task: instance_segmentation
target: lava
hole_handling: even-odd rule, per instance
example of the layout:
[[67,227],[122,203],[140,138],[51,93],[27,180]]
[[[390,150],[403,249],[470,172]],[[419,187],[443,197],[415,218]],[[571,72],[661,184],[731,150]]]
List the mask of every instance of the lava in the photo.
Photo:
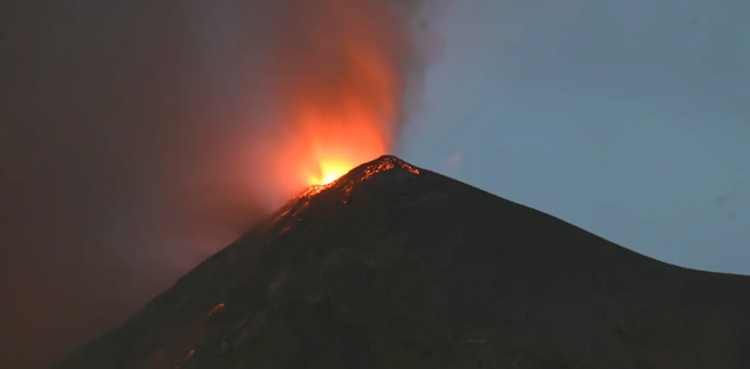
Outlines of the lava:
[[345,161],[334,161],[324,160],[319,165],[319,170],[320,174],[314,174],[310,176],[310,185],[326,185],[336,180],[345,174],[354,167],[353,163]]
[[[398,169],[404,170],[414,175],[420,175],[420,170],[392,156],[384,156],[378,160],[362,167],[340,175],[337,174],[332,180],[322,184],[315,184],[309,187],[294,197],[292,203],[295,203],[300,200],[304,200],[304,202],[296,208],[293,215],[295,216],[304,210],[309,204],[309,199],[314,196],[334,186],[339,186],[343,188],[344,194],[342,202],[347,203],[352,187],[357,183],[367,180],[376,174]],[[293,208],[288,206],[276,219],[277,221],[291,212]],[[347,178],[342,178],[345,174]]]
[[409,20],[413,13],[405,3],[377,0],[329,0],[312,2],[293,0],[295,11],[285,23],[279,42],[269,46],[272,56],[269,63],[276,85],[271,93],[281,104],[273,120],[283,125],[283,129],[262,137],[262,143],[268,150],[260,157],[271,171],[262,174],[269,186],[282,193],[284,198],[310,186],[330,184],[358,165],[388,153],[392,148],[403,119],[405,99],[408,91],[407,75],[409,68],[415,64],[416,57]]

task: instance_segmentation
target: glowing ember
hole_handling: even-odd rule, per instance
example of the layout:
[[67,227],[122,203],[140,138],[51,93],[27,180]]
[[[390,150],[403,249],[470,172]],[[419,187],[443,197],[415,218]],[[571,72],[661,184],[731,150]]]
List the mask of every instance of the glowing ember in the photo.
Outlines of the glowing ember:
[[224,303],[220,303],[214,307],[209,313],[208,316],[211,316],[216,312],[224,308],[225,304]]

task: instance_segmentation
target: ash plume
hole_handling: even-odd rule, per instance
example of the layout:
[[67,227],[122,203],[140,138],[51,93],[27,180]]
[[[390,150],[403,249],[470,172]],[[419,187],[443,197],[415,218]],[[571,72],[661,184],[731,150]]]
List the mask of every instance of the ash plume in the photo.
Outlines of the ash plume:
[[408,112],[405,102],[418,100],[421,76],[428,60],[418,41],[433,37],[424,26],[424,1],[360,0],[192,1],[75,1],[60,2],[21,1],[8,5],[0,47],[0,71],[10,87],[2,91],[0,131],[0,246],[0,287],[3,298],[0,332],[0,367],[39,367],[61,357],[64,353],[116,325],[185,272],[238,235],[296,191],[305,187],[304,175],[325,155],[349,155],[356,165],[391,149]]

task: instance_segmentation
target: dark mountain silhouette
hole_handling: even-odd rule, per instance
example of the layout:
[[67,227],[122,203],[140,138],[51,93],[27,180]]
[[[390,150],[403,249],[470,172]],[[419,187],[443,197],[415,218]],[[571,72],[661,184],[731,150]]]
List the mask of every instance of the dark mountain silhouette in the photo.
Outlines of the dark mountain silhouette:
[[202,263],[123,325],[65,359],[53,368],[280,368],[370,369],[427,368],[588,369],[601,368],[646,369],[746,369],[750,367],[750,277],[696,271],[669,265],[628,250],[550,216],[429,171],[415,168],[389,155],[358,167],[331,185],[309,189],[233,244]]

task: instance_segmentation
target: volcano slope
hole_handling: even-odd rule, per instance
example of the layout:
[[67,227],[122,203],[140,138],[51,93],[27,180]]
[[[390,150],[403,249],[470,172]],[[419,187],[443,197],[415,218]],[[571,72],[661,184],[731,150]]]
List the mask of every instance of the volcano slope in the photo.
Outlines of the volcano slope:
[[389,155],[358,167],[329,186],[310,188],[234,243],[201,264],[121,326],[73,354],[53,368],[326,368],[390,368],[505,368],[511,369],[676,368],[750,368],[750,277],[702,272],[676,267],[639,255],[548,215],[511,202],[440,175],[414,167]]

